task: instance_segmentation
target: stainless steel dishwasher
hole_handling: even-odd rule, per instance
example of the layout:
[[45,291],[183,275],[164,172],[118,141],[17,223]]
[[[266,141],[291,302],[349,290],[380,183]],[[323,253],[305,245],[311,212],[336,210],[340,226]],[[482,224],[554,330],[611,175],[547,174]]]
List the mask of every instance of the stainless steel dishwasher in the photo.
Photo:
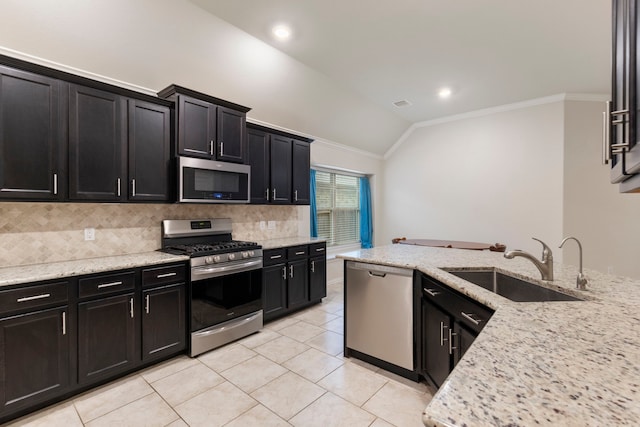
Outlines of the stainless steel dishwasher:
[[346,261],[345,301],[345,355],[354,356],[352,350],[392,364],[410,371],[414,371],[414,329],[413,270],[367,263]]

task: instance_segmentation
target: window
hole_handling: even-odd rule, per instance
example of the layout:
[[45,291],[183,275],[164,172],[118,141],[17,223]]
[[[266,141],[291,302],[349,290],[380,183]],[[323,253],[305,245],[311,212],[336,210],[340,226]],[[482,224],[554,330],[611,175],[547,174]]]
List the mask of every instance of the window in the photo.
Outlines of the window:
[[316,204],[318,237],[327,239],[327,246],[333,246],[358,243],[360,239],[359,177],[318,170],[316,174]]

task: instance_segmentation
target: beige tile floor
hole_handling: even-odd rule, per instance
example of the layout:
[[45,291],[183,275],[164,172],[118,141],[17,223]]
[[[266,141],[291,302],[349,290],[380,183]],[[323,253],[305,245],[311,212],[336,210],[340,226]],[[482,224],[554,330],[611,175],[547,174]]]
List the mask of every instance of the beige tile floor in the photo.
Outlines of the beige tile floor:
[[355,359],[343,358],[343,292],[341,284],[329,286],[328,294],[322,303],[266,325],[261,332],[194,358],[179,356],[13,422],[9,426],[91,426],[208,426],[343,426],[402,427],[421,426],[421,412],[431,398],[433,390],[423,383],[415,383]]

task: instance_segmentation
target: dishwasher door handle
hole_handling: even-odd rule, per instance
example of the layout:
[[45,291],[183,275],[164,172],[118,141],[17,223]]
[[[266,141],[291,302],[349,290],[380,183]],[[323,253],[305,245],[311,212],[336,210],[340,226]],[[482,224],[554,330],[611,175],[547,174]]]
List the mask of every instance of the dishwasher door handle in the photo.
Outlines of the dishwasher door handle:
[[368,275],[372,277],[376,277],[385,278],[387,275],[387,273],[380,273],[372,271],[368,271]]

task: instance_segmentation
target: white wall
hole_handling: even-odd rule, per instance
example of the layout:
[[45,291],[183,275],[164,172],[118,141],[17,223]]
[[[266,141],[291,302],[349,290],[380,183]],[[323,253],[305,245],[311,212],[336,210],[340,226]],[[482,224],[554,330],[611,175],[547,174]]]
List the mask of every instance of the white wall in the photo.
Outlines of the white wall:
[[[409,124],[392,113],[374,105],[364,98],[337,85],[334,81],[212,15],[187,0],[62,0],[6,0],[1,2],[0,52],[17,56],[26,54],[157,91],[174,83],[253,108],[249,117],[334,141],[355,146],[371,141],[384,144],[397,139]],[[13,54],[6,49],[18,51]]]
[[[586,102],[568,101],[565,106],[565,118],[564,215],[563,219],[564,235],[577,237],[583,244],[583,262],[585,267],[632,277],[640,278],[640,265],[638,258],[640,247],[638,220],[640,216],[640,194],[620,194],[617,185],[609,184],[609,167],[601,164],[602,140],[602,113],[605,104],[601,102]],[[578,266],[578,251],[575,242],[567,242],[563,250],[566,262]]]
[[416,128],[385,162],[382,189],[384,201],[381,213],[383,220],[382,240],[388,242],[395,237],[445,239],[491,243],[500,242],[512,249],[519,248],[537,254],[542,252],[540,244],[530,239],[533,235],[551,245],[557,245],[562,237],[563,200],[563,102],[552,102],[439,123]]

